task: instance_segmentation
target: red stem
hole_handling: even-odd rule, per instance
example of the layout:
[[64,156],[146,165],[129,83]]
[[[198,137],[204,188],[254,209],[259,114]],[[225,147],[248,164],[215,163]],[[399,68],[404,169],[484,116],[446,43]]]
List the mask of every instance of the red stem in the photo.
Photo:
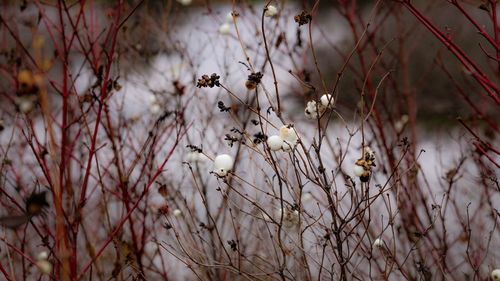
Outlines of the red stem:
[[479,83],[486,91],[490,97],[494,100],[497,105],[500,105],[500,99],[498,95],[500,88],[494,84],[468,56],[449,38],[444,34],[427,18],[417,10],[415,6],[408,1],[404,1],[403,4],[420,22],[446,46]]

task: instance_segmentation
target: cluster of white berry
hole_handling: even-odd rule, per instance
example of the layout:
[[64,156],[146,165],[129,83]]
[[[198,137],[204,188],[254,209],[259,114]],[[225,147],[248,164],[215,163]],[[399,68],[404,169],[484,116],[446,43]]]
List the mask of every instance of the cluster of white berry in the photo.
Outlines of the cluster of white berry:
[[326,111],[328,109],[332,109],[334,105],[334,100],[333,96],[329,94],[322,95],[319,102],[318,102],[314,100],[308,102],[304,111],[306,118],[311,119],[317,119],[321,117]]
[[49,255],[48,252],[44,251],[43,251],[39,253],[36,260],[36,264],[40,271],[45,274],[50,274],[52,271],[52,265],[48,260]]
[[368,182],[370,178],[372,171],[372,167],[375,167],[375,153],[369,147],[365,146],[363,149],[363,157],[357,160],[354,167],[354,172],[355,176],[359,177],[362,182]]
[[279,131],[279,135],[272,135],[267,139],[267,143],[271,151],[277,151],[282,150],[287,152],[294,149],[299,140],[298,135],[292,125],[283,125]]

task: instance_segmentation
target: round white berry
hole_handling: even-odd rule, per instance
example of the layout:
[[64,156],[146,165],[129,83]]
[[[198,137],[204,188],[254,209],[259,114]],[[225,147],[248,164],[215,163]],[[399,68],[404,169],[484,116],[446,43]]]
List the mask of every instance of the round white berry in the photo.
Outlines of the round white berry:
[[173,212],[173,215],[177,217],[181,215],[182,213],[183,212],[179,209],[175,209]]
[[148,98],[147,98],[150,104],[153,104],[158,102],[158,98],[154,95],[149,95]]
[[500,269],[494,269],[491,273],[491,279],[495,281],[500,281]]
[[379,248],[383,247],[384,245],[384,241],[380,238],[378,238],[374,240],[373,245],[374,247]]
[[37,259],[38,260],[47,260],[47,259],[49,255],[47,251],[42,251],[38,254]]
[[355,176],[360,177],[364,174],[365,170],[362,166],[358,165],[355,165],[353,171],[354,169],[354,172]]
[[287,143],[290,146],[295,146],[298,140],[298,136],[294,128],[290,126],[285,125],[280,128],[279,134],[285,143],[284,146],[284,148]]
[[36,262],[36,264],[39,269],[42,273],[49,274],[52,272],[52,265],[49,261],[45,260],[40,260]]
[[326,95],[322,95],[320,99],[322,105],[327,108],[333,108],[334,99],[332,95],[328,94],[324,94]]
[[31,112],[34,108],[35,107],[35,103],[29,99],[27,98],[21,98],[19,101],[18,108],[19,106],[19,111],[23,113],[27,113]]
[[273,135],[267,139],[267,143],[269,147],[272,151],[277,151],[281,149],[283,145],[283,140],[280,136],[276,135]]
[[265,11],[264,15],[267,17],[272,17],[276,15],[277,15],[278,11],[276,7],[272,5],[268,5],[266,10]]
[[306,105],[306,107],[304,111],[306,118],[311,119],[316,119],[321,115],[319,114],[318,113],[318,104],[315,102],[317,101],[309,101]]
[[177,0],[177,2],[185,6],[187,6],[191,4],[192,2],[192,0]]
[[223,35],[227,35],[230,34],[231,30],[231,25],[228,23],[223,23],[219,28],[219,33]]
[[220,170],[221,169],[226,170],[226,173],[233,168],[234,162],[233,158],[230,155],[226,154],[220,154],[222,155],[218,155],[214,160],[214,165],[216,170]]
[[150,112],[153,114],[157,114],[161,113],[161,108],[159,104],[157,103],[153,103],[155,104],[152,104],[150,108]]

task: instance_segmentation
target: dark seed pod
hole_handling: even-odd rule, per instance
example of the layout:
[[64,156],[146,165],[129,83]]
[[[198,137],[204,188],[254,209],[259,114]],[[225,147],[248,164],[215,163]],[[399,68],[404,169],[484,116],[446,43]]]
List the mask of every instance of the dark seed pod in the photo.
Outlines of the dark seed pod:
[[43,191],[45,192],[31,194],[26,200],[26,213],[30,216],[34,216],[38,215],[42,213],[44,207],[48,207],[49,206],[45,196],[47,192]]
[[360,181],[365,183],[369,181],[370,177],[370,173],[369,172],[365,172],[364,174],[360,176]]
[[247,80],[245,84],[246,88],[250,90],[252,90],[256,88],[257,84],[258,83],[252,82],[254,81]]

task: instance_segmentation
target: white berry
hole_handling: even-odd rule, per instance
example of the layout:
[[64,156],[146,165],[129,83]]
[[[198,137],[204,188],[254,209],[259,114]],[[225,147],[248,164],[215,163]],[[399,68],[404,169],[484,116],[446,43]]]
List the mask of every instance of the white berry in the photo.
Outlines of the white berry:
[[157,103],[155,103],[151,105],[150,110],[152,114],[157,114],[161,113],[161,106]]
[[293,127],[289,127],[287,125],[280,127],[280,136],[283,140],[284,142],[282,148],[284,151],[288,151],[293,150],[293,149],[298,141],[298,136],[294,128]]
[[267,139],[267,143],[269,147],[272,151],[277,151],[281,149],[283,145],[283,140],[280,136],[276,135],[273,135]]
[[190,5],[192,2],[192,0],[177,0],[177,2],[185,6]]
[[47,259],[49,255],[47,251],[43,251],[39,253],[37,257],[37,260],[45,260]]
[[322,95],[320,99],[322,105],[327,108],[333,108],[333,105],[334,101],[333,96],[329,94],[324,94],[326,95]]
[[373,246],[377,248],[380,248],[384,246],[384,242],[381,238],[377,238],[373,243]]
[[362,166],[358,165],[355,165],[353,170],[355,175],[355,176],[360,177],[364,174],[365,170]]
[[266,10],[264,14],[267,17],[272,17],[276,15],[277,15],[278,11],[276,7],[272,5],[268,5]]
[[233,168],[234,161],[232,157],[230,155],[226,154],[219,154],[214,160],[214,164],[216,168],[222,168],[230,170]]
[[232,170],[234,164],[234,160],[233,159],[230,155],[226,154],[222,154],[217,156],[214,160],[214,172],[221,177],[226,176],[229,171]]
[[231,30],[231,25],[228,23],[223,23],[219,28],[219,33],[223,35],[227,35],[230,34]]
[[41,272],[46,274],[50,274],[52,270],[52,265],[49,261],[45,260],[40,260],[36,262],[37,267],[38,267]]
[[500,269],[494,269],[491,273],[491,279],[495,281],[500,281]]
[[182,213],[183,212],[179,209],[175,209],[173,212],[173,215],[177,217],[181,215]]

